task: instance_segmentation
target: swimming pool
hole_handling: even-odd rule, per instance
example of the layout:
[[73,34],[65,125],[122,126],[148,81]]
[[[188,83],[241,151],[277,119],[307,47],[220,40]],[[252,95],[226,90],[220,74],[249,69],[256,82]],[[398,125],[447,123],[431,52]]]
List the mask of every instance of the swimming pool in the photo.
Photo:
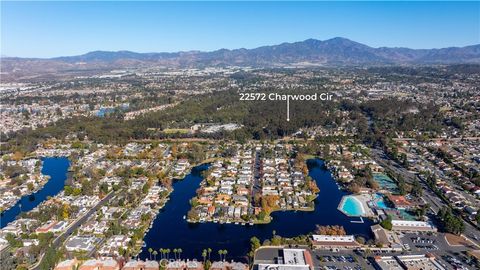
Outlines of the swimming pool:
[[384,197],[383,199],[383,195],[379,194],[375,194],[375,206],[380,209],[390,209],[385,202]]
[[365,210],[362,204],[358,199],[353,196],[344,196],[340,204],[339,210],[343,212],[345,214],[349,216],[362,216],[366,214]]
[[376,206],[381,209],[389,209],[389,207],[388,207],[383,199],[380,200],[376,202]]

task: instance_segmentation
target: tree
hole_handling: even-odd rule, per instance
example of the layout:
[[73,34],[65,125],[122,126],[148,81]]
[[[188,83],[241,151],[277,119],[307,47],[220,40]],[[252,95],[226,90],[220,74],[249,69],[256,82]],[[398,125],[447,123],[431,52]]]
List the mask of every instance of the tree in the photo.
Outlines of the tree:
[[153,251],[154,259],[155,261],[156,259],[156,255],[159,253],[155,250]]
[[257,219],[260,220],[265,220],[265,219],[267,216],[268,214],[264,211],[266,210],[261,210],[259,214],[257,215]]
[[33,191],[34,190],[34,186],[32,182],[28,182],[30,183],[27,183],[27,187],[29,191]]
[[407,193],[405,180],[401,177],[398,177],[398,186],[399,192],[401,195],[405,195]]
[[45,253],[44,257],[39,267],[42,270],[48,270],[53,269],[60,258],[61,257],[59,252],[57,252],[57,250],[52,247],[49,247]]
[[22,265],[17,266],[16,270],[28,270],[28,266],[24,264]]
[[73,192],[73,188],[71,186],[67,185],[64,187],[64,193],[66,196],[70,196]]
[[18,151],[17,151],[13,154],[12,158],[13,160],[18,161],[22,159],[23,159],[24,156],[22,152]]
[[93,180],[83,180],[81,183],[81,191],[83,195],[87,195],[89,196],[94,195],[95,183],[94,184]]
[[150,260],[152,260],[152,255],[153,249],[152,248],[148,248],[148,249]]
[[443,229],[447,232],[448,232],[459,235],[460,234],[465,230],[465,225],[462,219],[454,214],[453,213],[450,207],[444,207],[438,212],[437,216],[441,222],[442,224]]
[[271,241],[271,245],[274,246],[278,246],[282,245],[282,238],[283,237],[276,235],[272,237]]
[[279,196],[275,195],[266,195],[261,198],[261,204],[264,211],[268,214],[277,207],[279,199]]
[[392,230],[393,225],[392,224],[392,217],[389,215],[388,217],[380,222],[380,225],[384,228],[388,230]]
[[228,250],[224,249],[226,250],[223,250],[224,258],[225,261],[226,259],[226,255],[228,254]]
[[207,255],[207,250],[205,249],[203,249],[202,254],[203,259],[203,263],[205,264]]
[[100,188],[101,193],[103,194],[107,194],[109,189],[109,188],[108,184],[104,182],[104,183],[101,184],[99,190]]
[[146,184],[144,184],[142,188],[142,192],[143,194],[147,194],[149,190],[149,186],[147,182]]
[[8,233],[5,238],[10,246],[13,247],[21,247],[23,246],[23,242],[22,241],[17,239],[14,234],[10,233]]
[[359,244],[363,245],[367,242],[366,241],[364,237],[358,236],[357,238],[356,236],[356,240]]
[[205,264],[204,265],[204,270],[209,270],[212,264],[210,260],[207,260]]
[[174,253],[175,260],[177,260],[177,255],[178,249],[174,248],[176,249],[173,249],[173,253]]
[[161,248],[160,247],[159,251],[161,255],[161,258],[162,260],[165,259],[165,249]]
[[415,180],[413,183],[412,187],[411,194],[416,197],[422,197],[423,195],[423,190],[421,185],[418,180]]
[[401,162],[404,167],[407,168],[409,167],[408,158],[407,160],[407,155],[403,153],[402,154],[401,156],[402,158]]
[[169,255],[171,251],[170,249],[166,249],[165,251],[167,256],[167,260],[169,260],[169,256],[171,255]]
[[250,247],[249,257],[253,259],[254,255],[256,250],[261,246],[260,241],[257,237],[256,238],[255,236],[250,239],[250,243],[251,249]]
[[346,232],[343,226],[336,225],[328,226],[330,225],[324,226],[322,226],[316,225],[316,230],[314,231],[318,234],[323,235],[346,235]]
[[177,249],[178,254],[178,258],[181,259],[181,253],[184,251],[180,248]]
[[62,214],[61,219],[64,220],[68,219],[70,215],[70,206],[67,204],[63,204],[62,207]]

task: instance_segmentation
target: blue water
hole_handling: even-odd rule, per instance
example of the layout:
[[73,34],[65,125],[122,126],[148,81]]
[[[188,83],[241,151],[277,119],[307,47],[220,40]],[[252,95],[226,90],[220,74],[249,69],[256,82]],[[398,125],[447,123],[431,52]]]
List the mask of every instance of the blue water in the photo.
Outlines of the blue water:
[[203,249],[212,248],[212,259],[218,259],[217,252],[220,248],[228,250],[227,260],[233,259],[245,261],[250,247],[250,238],[256,235],[261,241],[271,237],[274,230],[278,236],[291,237],[312,232],[316,224],[323,225],[342,225],[348,233],[362,236],[368,239],[371,238],[370,226],[373,224],[368,219],[363,223],[351,223],[352,220],[358,221],[358,218],[352,218],[345,215],[337,209],[341,198],[348,193],[339,190],[329,171],[324,168],[323,161],[316,159],[308,161],[309,169],[309,174],[316,182],[321,191],[315,202],[315,211],[310,212],[294,211],[276,212],[272,213],[273,221],[268,224],[246,226],[231,224],[203,223],[190,224],[183,219],[190,207],[189,200],[193,197],[202,179],[200,172],[206,169],[205,165],[194,168],[183,180],[174,182],[174,191],[170,194],[170,199],[155,219],[152,227],[144,239],[146,245],[139,257],[145,259],[149,257],[148,248],[159,250],[159,248],[182,248],[182,258],[196,258],[203,261],[201,254]]
[[383,199],[380,200],[376,202],[376,206],[381,209],[389,209],[389,208],[385,203]]
[[391,210],[395,210],[398,216],[398,218],[406,220],[410,220],[412,221],[417,220],[415,216],[410,213],[406,210],[402,209],[395,209],[390,206],[389,207],[385,201],[384,196],[381,194],[375,194],[375,206],[380,209]]
[[360,216],[365,214],[363,210],[362,211],[361,203],[356,199],[350,196],[345,197],[345,198],[341,208],[345,213],[351,216]]
[[114,108],[108,107],[110,108],[100,108],[98,112],[97,111],[96,116],[100,117],[104,117],[106,115],[114,112],[115,110],[115,108]]
[[96,116],[100,117],[104,117],[109,114],[114,113],[117,108],[122,111],[123,111],[129,108],[129,105],[125,104],[123,104],[117,107],[101,107],[97,113],[96,112]]
[[383,196],[384,195],[379,194],[375,194],[375,200],[376,200],[375,204],[377,208],[382,209],[390,209],[390,207],[386,204],[384,199]]
[[24,196],[11,208],[3,212],[0,217],[0,228],[5,227],[10,222],[14,220],[22,212],[30,211],[50,196],[54,196],[60,192],[64,187],[65,181],[67,178],[68,169],[70,164],[68,158],[64,157],[49,157],[47,158],[43,158],[43,166],[41,172],[42,174],[51,176],[46,184],[39,190],[33,194]]

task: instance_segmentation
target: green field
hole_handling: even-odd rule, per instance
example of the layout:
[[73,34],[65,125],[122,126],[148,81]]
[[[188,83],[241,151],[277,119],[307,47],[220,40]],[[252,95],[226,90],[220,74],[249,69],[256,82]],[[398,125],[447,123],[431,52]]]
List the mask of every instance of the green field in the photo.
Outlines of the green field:
[[190,133],[190,129],[183,129],[177,128],[173,128],[171,129],[165,129],[161,132],[168,134],[175,134],[177,133],[186,134]]

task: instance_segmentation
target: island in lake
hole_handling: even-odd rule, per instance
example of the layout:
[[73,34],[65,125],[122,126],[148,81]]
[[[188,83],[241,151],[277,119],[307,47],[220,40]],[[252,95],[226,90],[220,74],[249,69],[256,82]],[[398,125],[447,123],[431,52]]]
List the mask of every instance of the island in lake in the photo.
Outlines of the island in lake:
[[297,152],[292,145],[270,144],[251,143],[244,145],[237,145],[238,150],[228,157],[216,160],[205,173],[205,177],[197,191],[196,196],[190,200],[192,207],[187,216],[187,220],[192,223],[203,222],[246,224],[262,224],[271,222],[270,212],[283,210],[313,211],[315,199],[319,190],[315,182],[308,174],[308,169],[304,157]]

